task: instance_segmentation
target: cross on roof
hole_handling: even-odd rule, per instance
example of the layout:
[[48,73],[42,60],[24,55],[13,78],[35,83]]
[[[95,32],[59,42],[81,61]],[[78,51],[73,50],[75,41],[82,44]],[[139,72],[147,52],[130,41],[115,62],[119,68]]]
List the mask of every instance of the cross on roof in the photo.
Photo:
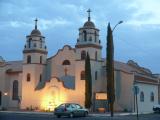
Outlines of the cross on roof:
[[90,21],[90,16],[91,10],[89,9],[87,10],[88,14],[88,21]]
[[35,22],[35,29],[37,29],[37,25],[38,19],[36,17]]

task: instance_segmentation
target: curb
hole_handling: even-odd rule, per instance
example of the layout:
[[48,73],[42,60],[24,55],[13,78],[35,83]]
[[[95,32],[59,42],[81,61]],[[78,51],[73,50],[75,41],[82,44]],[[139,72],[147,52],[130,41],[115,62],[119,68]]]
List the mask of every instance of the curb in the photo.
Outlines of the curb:
[[[21,114],[25,114],[40,115],[53,115],[53,113],[51,112],[36,112],[30,111],[32,112],[28,111],[30,112],[26,111],[0,111],[0,113],[8,113]],[[110,113],[90,113],[89,116],[104,117],[110,117]],[[132,115],[136,115],[136,113],[114,113],[114,116],[125,116]],[[150,114],[153,112],[147,112],[145,113],[140,113],[143,114]]]
[[35,114],[48,115],[53,115],[53,113],[49,112],[51,113],[47,112],[49,113],[45,112],[30,112],[16,111],[0,111],[0,113],[9,113],[22,114]]

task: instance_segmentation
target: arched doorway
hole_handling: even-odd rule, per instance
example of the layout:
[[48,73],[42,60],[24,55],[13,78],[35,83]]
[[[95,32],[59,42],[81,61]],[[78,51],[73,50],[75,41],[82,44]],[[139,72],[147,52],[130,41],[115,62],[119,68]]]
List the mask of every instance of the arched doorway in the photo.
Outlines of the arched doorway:
[[51,86],[50,91],[51,89],[51,94],[53,97],[52,103],[53,102],[54,103],[54,107],[58,107],[56,106],[59,105],[60,99],[60,91],[59,87],[54,85],[55,86]]
[[52,85],[54,86],[50,86],[47,93],[45,98],[44,99],[44,103],[43,104],[45,105],[43,105],[45,108],[45,110],[53,111],[55,107],[57,107],[60,103],[60,90],[58,86]]
[[2,92],[0,90],[0,107],[2,104]]

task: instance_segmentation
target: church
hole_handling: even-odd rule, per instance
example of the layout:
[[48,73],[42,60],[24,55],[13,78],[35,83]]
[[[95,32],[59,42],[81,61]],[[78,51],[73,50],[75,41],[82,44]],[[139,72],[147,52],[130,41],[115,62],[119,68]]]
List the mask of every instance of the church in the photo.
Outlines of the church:
[[[102,58],[101,51],[102,53],[102,47],[101,42],[99,39],[99,30],[92,21],[89,13],[88,18],[82,27],[79,28],[79,33],[78,38],[76,44],[74,48],[68,45],[66,45],[62,48],[58,50],[56,54],[52,56],[48,56],[47,46],[45,43],[46,39],[45,38],[38,28],[37,23],[37,18],[35,21],[35,27],[30,34],[26,36],[26,42],[24,46],[23,53],[23,59],[15,61],[7,61],[0,57],[0,109],[5,109],[10,110],[14,109],[35,110],[53,110],[54,108],[62,103],[70,102],[74,103],[78,103],[84,107],[85,95],[85,60],[87,51],[90,57],[92,80],[92,105],[95,112],[100,108],[108,109],[107,95],[106,92],[107,88],[106,71],[106,58]],[[115,85],[115,102],[114,106],[116,111],[125,111],[134,112],[136,111],[135,100],[135,96],[133,90],[133,86],[138,86],[139,90],[137,95],[138,99],[139,110],[141,113],[146,112],[151,112],[153,105],[158,104],[160,91],[159,88],[159,74],[153,74],[149,69],[142,67],[132,60],[130,60],[126,63],[118,61],[114,61]]]

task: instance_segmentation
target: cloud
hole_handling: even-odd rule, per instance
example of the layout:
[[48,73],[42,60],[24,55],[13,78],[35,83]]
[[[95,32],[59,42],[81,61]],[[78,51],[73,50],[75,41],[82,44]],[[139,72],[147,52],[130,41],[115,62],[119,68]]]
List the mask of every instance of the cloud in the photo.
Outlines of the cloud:
[[[132,25],[140,27],[144,25],[153,25],[151,26],[156,25],[154,26],[155,28],[157,24],[158,25],[160,25],[160,10],[159,12],[160,1],[158,0],[134,0],[133,2],[129,1],[129,2],[124,5],[126,5],[126,9],[128,10],[131,9],[135,11],[131,14],[131,15],[130,19],[125,23],[131,25]],[[156,27],[158,28],[160,27],[158,26]]]
[[64,27],[72,24],[71,23],[71,22],[68,21],[60,17],[57,18],[49,20],[45,19],[39,19],[40,28],[43,30],[50,29],[51,28],[63,26]]
[[[123,20],[125,22],[119,26],[114,33],[115,45],[115,49],[119,53],[114,55],[116,59],[126,60],[130,58],[141,61],[146,65],[152,63],[157,63],[159,62],[147,61],[150,57],[158,61],[160,57],[152,53],[157,53],[159,50],[159,40],[160,18],[160,10],[159,12],[160,0],[112,0],[108,2],[107,0],[67,0],[0,0],[0,33],[1,39],[0,47],[1,55],[8,60],[18,59],[22,59],[22,50],[26,40],[25,36],[29,34],[33,30],[34,26],[34,19],[38,17],[38,28],[41,32],[46,38],[46,44],[49,52],[48,56],[52,56],[59,48],[63,47],[64,44],[68,44],[74,46],[76,43],[76,39],[78,36],[78,28],[83,26],[84,23],[87,19],[87,10],[89,7],[92,11],[91,15],[91,19],[95,24],[95,25],[100,31],[100,39],[102,43],[103,47],[102,53],[103,57],[105,56],[106,40],[106,26],[109,21],[113,27],[119,20]],[[12,55],[9,55],[14,48],[9,45],[17,46],[16,52],[12,52]],[[154,71],[158,71],[157,66],[157,68],[153,67]]]

